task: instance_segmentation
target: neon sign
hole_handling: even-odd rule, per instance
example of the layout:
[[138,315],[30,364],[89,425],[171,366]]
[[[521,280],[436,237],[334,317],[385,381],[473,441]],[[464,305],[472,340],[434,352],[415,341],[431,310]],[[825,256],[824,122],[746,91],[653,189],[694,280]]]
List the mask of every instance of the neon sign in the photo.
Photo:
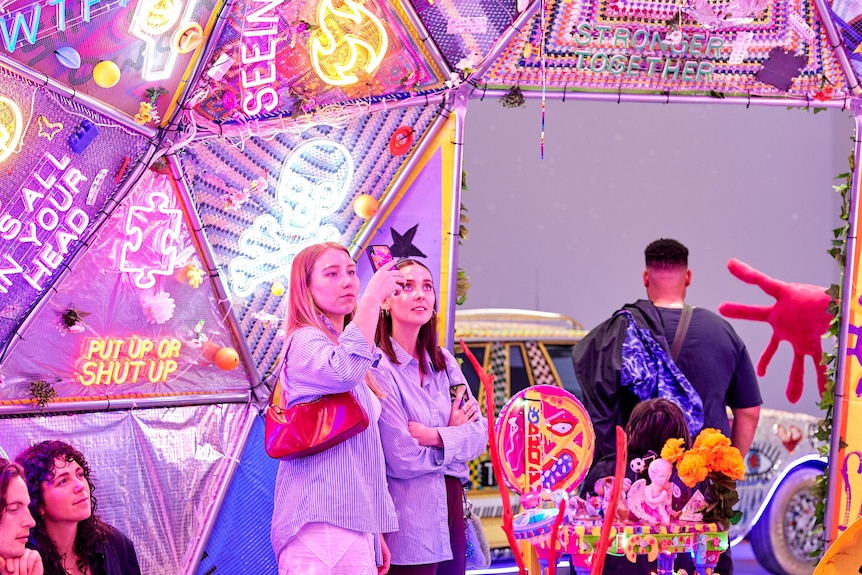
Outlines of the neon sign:
[[[336,9],[330,0],[322,0],[318,7],[318,28],[312,35],[311,55],[313,66],[319,77],[325,82],[332,85],[349,85],[360,81],[355,74],[355,69],[361,69],[370,75],[379,67],[385,55],[388,45],[388,37],[381,21],[362,5],[352,0],[344,0],[344,9]],[[368,40],[346,31],[358,27],[371,36]],[[343,27],[335,26],[339,19],[347,19]]]
[[174,358],[178,357],[182,347],[182,342],[175,338],[150,339],[133,336],[128,338],[85,338],[84,343],[85,352],[80,359],[78,382],[85,386],[135,383],[144,378],[151,383],[164,383],[170,375],[177,370],[178,364]]
[[[34,45],[38,38],[42,13],[42,4],[33,4],[29,14],[29,22],[24,12],[12,13],[8,22],[5,16],[0,17],[0,30],[5,48],[10,53],[14,53],[20,35],[22,31],[28,43]],[[116,3],[102,2],[98,0],[80,0],[81,16],[71,18],[71,22],[77,22],[80,17],[85,23],[89,23],[93,16],[93,5],[102,4],[105,11],[118,6],[123,7],[127,6],[127,0],[120,0]],[[56,30],[65,31],[67,20],[67,0],[47,0],[44,6],[56,6],[54,18],[45,19],[56,25]],[[53,30],[42,30],[44,36],[52,34]]]
[[273,110],[278,105],[278,95],[272,84],[276,81],[276,73],[275,60],[277,52],[279,14],[275,10],[285,0],[250,0],[254,3],[263,3],[262,7],[252,11],[246,15],[242,33],[244,41],[240,48],[240,55],[243,66],[240,72],[242,90],[252,90],[243,94],[242,101],[243,111],[248,115],[258,115],[262,109],[268,112]]
[[127,214],[124,231],[127,238],[121,248],[119,270],[128,273],[132,281],[138,287],[143,289],[154,287],[156,280],[155,275],[172,275],[174,271],[182,219],[182,211],[174,207],[166,192],[160,190],[152,192],[146,196],[146,205],[131,207]]
[[179,54],[178,50],[165,50],[159,48],[159,43],[163,37],[170,39],[174,32],[179,32],[190,23],[196,3],[195,0],[189,0],[183,11],[183,0],[139,0],[129,30],[131,34],[145,43],[142,77],[147,81],[162,80],[169,78],[173,71]]
[[336,212],[343,202],[352,182],[354,167],[350,152],[340,143],[324,139],[315,139],[304,142],[291,152],[283,165],[276,191],[276,198],[281,209],[278,220],[273,214],[260,215],[239,237],[238,246],[241,255],[233,259],[228,266],[231,288],[236,295],[247,298],[259,284],[285,275],[296,253],[309,244],[325,241],[337,241],[341,234],[335,226],[321,223],[324,218]]
[[[5,263],[0,262],[0,293],[7,294],[13,282],[10,276],[21,274],[26,282],[37,292],[42,291],[42,281],[51,277],[70,250],[70,245],[81,237],[90,222],[88,214],[74,205],[87,179],[80,170],[71,165],[71,159],[67,156],[57,159],[50,152],[46,152],[20,189],[21,205],[6,203],[4,213],[0,217],[0,238],[9,242],[16,239],[19,244],[6,247]],[[23,262],[15,253],[17,247],[29,254],[34,247],[41,248],[29,262]]]
[[17,104],[7,97],[0,95],[0,162],[9,157],[16,149],[21,138],[22,134],[23,123],[21,111]]

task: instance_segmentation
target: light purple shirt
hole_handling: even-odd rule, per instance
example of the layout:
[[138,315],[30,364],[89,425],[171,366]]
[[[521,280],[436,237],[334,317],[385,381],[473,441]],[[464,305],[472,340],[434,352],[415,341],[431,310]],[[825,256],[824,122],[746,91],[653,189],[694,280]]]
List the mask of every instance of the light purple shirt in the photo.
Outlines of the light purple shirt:
[[379,348],[370,349],[367,341],[358,327],[351,323],[346,327],[335,344],[326,333],[314,328],[302,328],[293,333],[282,373],[288,404],[312,400],[323,394],[351,391],[369,415],[370,423],[367,429],[353,437],[318,454],[289,461],[281,461],[277,472],[271,532],[271,538],[276,557],[306,523],[322,522],[362,533],[379,533],[397,530],[397,520],[392,500],[387,489],[384,457],[378,427],[375,423],[379,412],[378,401],[364,382],[364,376],[380,359]]
[[[452,559],[448,522],[447,496],[444,476],[449,475],[466,482],[469,478],[468,462],[481,455],[487,443],[487,421],[483,418],[470,424],[448,427],[451,408],[449,386],[466,382],[454,357],[447,350],[443,350],[447,365],[445,371],[435,372],[426,354],[426,373],[420,384],[418,362],[393,340],[392,344],[400,364],[395,364],[384,355],[373,373],[385,394],[379,423],[390,490],[398,516],[399,530],[385,535],[394,565],[409,565],[435,563]],[[407,421],[414,421],[437,429],[443,441],[443,448],[421,446],[408,432]]]

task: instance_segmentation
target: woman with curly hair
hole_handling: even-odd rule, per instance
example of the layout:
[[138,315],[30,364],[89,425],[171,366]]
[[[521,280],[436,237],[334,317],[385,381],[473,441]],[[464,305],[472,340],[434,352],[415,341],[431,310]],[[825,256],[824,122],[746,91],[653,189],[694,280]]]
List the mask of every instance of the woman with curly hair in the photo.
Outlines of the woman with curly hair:
[[61,441],[44,441],[24,450],[15,460],[23,467],[31,501],[29,506],[36,524],[32,531],[30,543],[42,556],[45,575],[141,575],[133,543],[123,533],[101,520],[96,513],[96,502],[89,464],[81,453],[69,444]]
[[0,457],[0,575],[43,575],[42,561],[37,551],[25,548],[31,529],[35,524],[28,507],[30,500],[25,482],[23,469],[15,463]]

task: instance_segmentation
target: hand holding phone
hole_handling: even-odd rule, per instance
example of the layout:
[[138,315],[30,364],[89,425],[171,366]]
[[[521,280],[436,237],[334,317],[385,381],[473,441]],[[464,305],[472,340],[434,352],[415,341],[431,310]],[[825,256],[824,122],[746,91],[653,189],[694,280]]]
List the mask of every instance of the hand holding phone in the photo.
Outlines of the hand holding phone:
[[370,245],[366,250],[370,260],[373,271],[375,272],[387,263],[389,263],[393,258],[389,246],[385,245]]

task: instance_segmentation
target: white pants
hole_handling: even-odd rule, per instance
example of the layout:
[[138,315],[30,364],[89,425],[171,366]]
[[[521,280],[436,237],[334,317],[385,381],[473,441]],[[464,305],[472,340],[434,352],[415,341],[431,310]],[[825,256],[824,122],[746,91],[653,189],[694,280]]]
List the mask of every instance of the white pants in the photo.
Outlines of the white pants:
[[361,533],[322,523],[312,523],[305,525],[283,550],[279,557],[279,575],[377,575],[374,550],[373,535],[369,533]]

